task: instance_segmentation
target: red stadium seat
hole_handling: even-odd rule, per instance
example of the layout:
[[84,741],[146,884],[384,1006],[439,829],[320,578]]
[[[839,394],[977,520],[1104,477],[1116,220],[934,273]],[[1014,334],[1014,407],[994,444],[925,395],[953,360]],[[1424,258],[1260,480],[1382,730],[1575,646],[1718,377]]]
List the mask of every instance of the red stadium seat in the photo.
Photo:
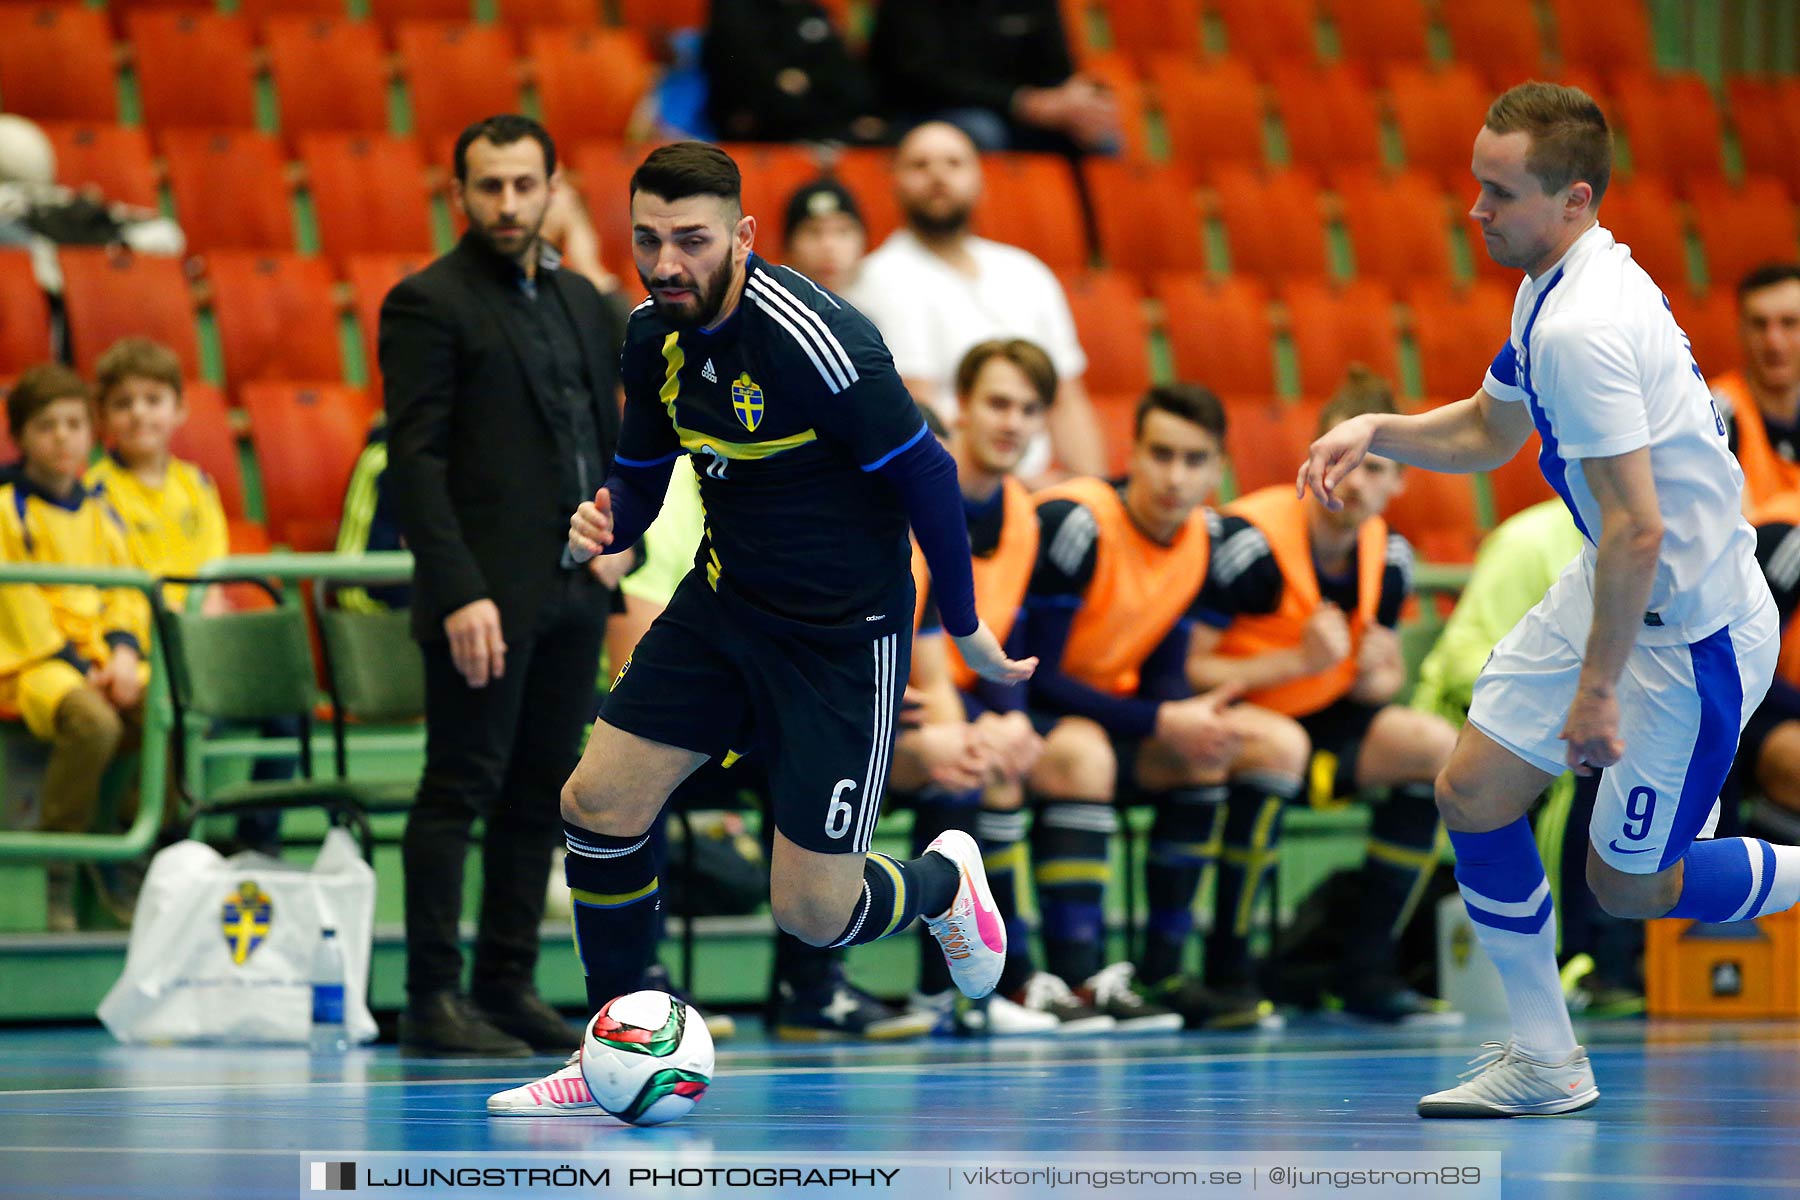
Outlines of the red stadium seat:
[[220,494],[221,502],[228,519],[241,519],[244,515],[244,487],[236,439],[223,393],[211,384],[191,380],[183,384],[183,398],[187,413],[186,419],[175,431],[171,439],[171,449],[175,455],[198,465],[211,477]]
[[1098,392],[1089,390],[1089,401],[1102,432],[1107,454],[1106,470],[1110,478],[1128,474],[1133,449],[1136,406],[1142,395],[1141,391],[1123,392]]
[[1409,171],[1388,177],[1368,168],[1343,173],[1335,183],[1342,202],[1342,217],[1353,247],[1357,277],[1382,281],[1398,289],[1418,280],[1448,281],[1452,273],[1451,243],[1449,238],[1450,210],[1434,178],[1419,171]]
[[1793,196],[1800,198],[1800,155],[1794,151],[1800,144],[1800,79],[1773,80],[1734,78],[1727,81],[1733,126],[1736,132],[1746,172],[1782,178]]
[[112,122],[118,117],[118,90],[110,30],[102,11],[71,3],[6,4],[0,4],[0,107],[32,118]]
[[1695,227],[1705,252],[1707,276],[1714,290],[1731,290],[1748,270],[1771,261],[1793,262],[1800,253],[1800,225],[1796,208],[1779,180],[1766,177],[1748,177],[1740,188],[1731,188],[1719,180],[1696,182],[1689,190]]
[[1464,564],[1473,562],[1481,537],[1473,477],[1465,474],[1449,474],[1411,468],[1404,473],[1401,491],[1393,498],[1385,514],[1388,524],[1412,544],[1419,559],[1430,562]]
[[40,123],[51,142],[57,161],[57,182],[73,188],[97,187],[108,200],[154,209],[158,203],[157,176],[149,140],[143,129],[107,124],[68,122],[44,122]]
[[1447,28],[1457,60],[1481,71],[1490,91],[1497,93],[1527,79],[1542,77],[1544,46],[1535,5],[1522,4],[1453,2],[1438,4],[1438,11]]
[[1123,55],[1110,53],[1088,57],[1080,64],[1082,72],[1099,80],[1109,88],[1117,111],[1123,142],[1121,156],[1132,162],[1145,162],[1153,159],[1148,143],[1147,96],[1148,88],[1137,67]]
[[1325,7],[1336,31],[1341,55],[1346,60],[1374,68],[1400,62],[1421,63],[1429,58],[1428,21],[1423,0],[1327,0]]
[[1521,451],[1505,464],[1486,474],[1496,522],[1502,521],[1527,507],[1555,498],[1555,493],[1544,479],[1538,464],[1540,443],[1535,435],[1528,439]]
[[1246,63],[1263,76],[1277,63],[1318,58],[1315,9],[1310,0],[1209,0],[1226,31],[1227,52],[1232,59]]
[[1147,64],[1157,55],[1169,55],[1197,62],[1203,57],[1202,0],[1104,0],[1103,5],[1113,47],[1140,64]]
[[[756,251],[769,261],[782,262],[782,217],[788,200],[795,191],[822,173],[811,152],[802,146],[770,144],[721,143],[741,169],[743,210],[757,218]],[[641,146],[635,152],[634,167],[649,150]],[[622,216],[628,218],[628,205],[621,204]],[[620,194],[628,194],[628,189],[621,189]]]
[[1187,173],[1177,168],[1134,164],[1092,156],[1082,162],[1088,196],[1093,208],[1103,257],[1112,269],[1132,271],[1146,279],[1162,271],[1203,271],[1206,265],[1204,246],[1204,219],[1196,188]]
[[1114,271],[1095,271],[1063,276],[1063,285],[1079,339],[1088,360],[1085,382],[1090,389],[1108,392],[1141,393],[1151,382],[1149,351],[1149,326],[1144,313],[1144,298],[1140,286],[1128,276]]
[[58,252],[64,276],[68,328],[76,369],[90,375],[97,359],[115,340],[128,335],[145,335],[170,347],[182,363],[184,374],[191,377],[199,375],[199,354],[191,297],[180,264],[173,258],[146,256],[117,256],[105,250],[93,248],[65,248]]
[[129,13],[126,22],[145,125],[158,131],[171,127],[195,127],[213,129],[252,129],[257,125],[250,30],[241,18],[208,12],[151,9]]
[[519,110],[519,86],[513,47],[507,34],[497,27],[468,25],[445,21],[405,20],[397,25],[397,44],[413,106],[413,131],[422,138],[453,137],[471,122],[495,113]]
[[1283,295],[1289,315],[1289,331],[1299,359],[1302,392],[1313,396],[1334,394],[1350,364],[1361,363],[1396,384],[1399,376],[1398,337],[1391,293],[1385,286],[1363,279],[1337,288],[1317,280],[1299,280],[1284,286]]
[[1634,175],[1658,175],[1677,180],[1685,187],[1691,181],[1720,178],[1723,174],[1722,123],[1711,89],[1700,75],[1688,72],[1653,75],[1646,71],[1620,72],[1613,77],[1612,102],[1615,108],[1608,114],[1622,124],[1630,149]]
[[430,255],[363,254],[351,256],[347,261],[345,274],[352,290],[352,304],[360,330],[371,395],[380,396],[380,377],[378,355],[379,312],[386,295],[399,281],[425,267],[432,260]]
[[344,0],[237,0],[237,12],[259,29],[268,19],[276,17],[307,17],[337,20],[346,17],[346,5]]
[[634,109],[653,85],[654,69],[642,36],[632,30],[602,29],[536,28],[525,37],[526,54],[535,65],[537,86],[543,121],[559,141],[593,138],[623,138]]
[[1037,256],[1054,270],[1073,271],[1084,267],[1088,260],[1086,228],[1072,168],[1065,157],[1048,154],[998,153],[983,156],[983,197],[974,216],[974,229],[978,235],[1020,247]]
[[707,0],[617,0],[620,24],[641,31],[655,41],[676,30],[703,28],[707,22]]
[[1374,93],[1357,69],[1341,65],[1325,67],[1301,63],[1286,63],[1273,68],[1272,77],[1276,106],[1285,128],[1291,163],[1320,172],[1352,166],[1376,167],[1382,163],[1380,117]]
[[566,31],[591,30],[606,23],[602,11],[607,5],[596,0],[499,0],[499,17],[504,23],[520,30],[521,34],[533,27],[558,27]]
[[1390,72],[1389,83],[1395,119],[1400,131],[1408,167],[1431,173],[1441,184],[1459,192],[1473,192],[1470,165],[1474,140],[1482,126],[1491,95],[1469,65],[1455,65],[1433,70],[1414,65],[1400,65]]
[[430,254],[434,246],[425,159],[416,140],[382,135],[332,134],[309,134],[300,139],[300,160],[304,165],[323,252],[336,261],[360,253]]
[[1601,71],[1642,70],[1652,67],[1652,38],[1649,20],[1643,0],[1618,0],[1597,4],[1589,0],[1551,0],[1560,55],[1565,64]]
[[1742,368],[1742,353],[1733,279],[1729,284],[1716,285],[1703,294],[1686,289],[1664,288],[1678,324],[1689,339],[1696,363],[1707,378]]
[[1261,165],[1265,160],[1262,93],[1246,65],[1231,59],[1203,67],[1182,59],[1162,55],[1152,63],[1151,77],[1157,91],[1174,161],[1203,176],[1226,164]]
[[1232,272],[1258,276],[1271,281],[1301,278],[1322,278],[1328,273],[1325,232],[1318,188],[1304,173],[1292,170],[1273,173],[1265,178],[1241,167],[1222,168],[1215,177],[1219,216],[1224,224]]
[[212,306],[222,345],[226,378],[233,387],[260,380],[341,378],[342,369],[332,277],[323,260],[290,254],[268,255],[242,251],[221,251],[207,257],[207,274],[212,286]]
[[1402,294],[1411,310],[1415,344],[1425,395],[1470,396],[1481,384],[1488,366],[1510,336],[1514,292],[1497,281],[1479,280],[1467,287],[1453,288],[1444,281],[1415,283]]
[[1685,232],[1679,203],[1667,183],[1656,176],[1640,176],[1630,179],[1614,178],[1601,201],[1600,222],[1631,250],[1633,258],[1664,288],[1688,285],[1690,278]]
[[[575,144],[570,153],[570,165],[579,177],[582,194],[600,242],[605,262],[615,272],[624,271],[627,279],[636,278],[631,255],[631,226],[628,200],[630,178],[649,148],[607,141],[588,141]],[[765,222],[759,213],[756,250],[761,254]]]
[[402,23],[416,21],[461,25],[466,25],[476,18],[470,0],[370,0],[370,17],[383,27],[395,33]]
[[266,382],[247,385],[238,394],[251,419],[251,438],[259,466],[270,535],[299,551],[330,549],[334,545],[343,494],[376,407],[364,390],[336,384]]
[[293,215],[282,154],[274,137],[247,131],[170,130],[161,135],[176,209],[191,251],[202,253],[217,249],[250,249],[268,251],[290,251],[296,248]]
[[869,247],[875,247],[900,225],[902,220],[898,203],[894,196],[892,171],[893,155],[888,150],[869,147],[850,147],[841,151],[830,172],[849,190],[856,200],[864,222]]
[[300,135],[316,131],[386,132],[389,126],[387,97],[389,72],[377,30],[366,23],[305,16],[285,16],[270,19],[264,26],[268,60],[279,103],[282,132],[291,142]]
[[1163,306],[1165,331],[1172,352],[1176,373],[1181,379],[1203,383],[1223,395],[1270,395],[1275,389],[1273,340],[1267,291],[1260,282],[1242,278],[1209,281],[1195,272],[1159,276],[1154,293]]
[[1227,397],[1226,446],[1239,496],[1270,485],[1293,486],[1299,468],[1315,435],[1322,403],[1315,400],[1284,403],[1262,397],[1250,398]]
[[36,279],[30,256],[22,249],[0,248],[0,378],[12,378],[28,367],[51,360],[53,356],[49,302]]

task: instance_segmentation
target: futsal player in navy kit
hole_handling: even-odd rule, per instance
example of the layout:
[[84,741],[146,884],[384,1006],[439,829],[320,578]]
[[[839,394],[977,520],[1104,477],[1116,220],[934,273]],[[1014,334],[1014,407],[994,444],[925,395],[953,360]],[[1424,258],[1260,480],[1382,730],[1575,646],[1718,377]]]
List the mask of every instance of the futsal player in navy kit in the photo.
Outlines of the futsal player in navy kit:
[[719,148],[690,141],[652,151],[631,179],[634,256],[649,298],[631,314],[621,368],[627,399],[615,467],[604,488],[571,518],[569,553],[578,560],[629,548],[655,515],[675,458],[692,455],[707,519],[694,567],[622,669],[563,797],[568,876],[591,1008],[634,986],[651,954],[658,878],[648,833],[673,787],[709,758],[758,746],[770,766],[775,826],[771,904],[779,925],[812,945],[853,945],[898,933],[922,917],[940,941],[958,988],[975,997],[991,992],[1004,961],[1005,941],[973,838],[953,830],[914,860],[869,853],[908,670],[914,601],[909,563],[909,522],[931,567],[942,622],[970,666],[986,678],[1017,683],[1036,664],[1011,660],[975,614],[970,553],[953,460],[929,434],[874,327],[844,301],[752,253],[756,218],[742,213],[737,165]]

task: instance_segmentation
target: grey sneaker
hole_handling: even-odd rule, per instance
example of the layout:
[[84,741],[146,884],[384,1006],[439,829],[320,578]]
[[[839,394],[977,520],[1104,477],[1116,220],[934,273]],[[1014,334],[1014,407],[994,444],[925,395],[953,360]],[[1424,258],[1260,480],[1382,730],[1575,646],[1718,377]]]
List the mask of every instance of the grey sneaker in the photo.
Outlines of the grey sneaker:
[[1467,1081],[1452,1088],[1422,1097],[1417,1107],[1422,1118],[1496,1118],[1568,1113],[1588,1108],[1600,1097],[1586,1050],[1579,1045],[1562,1061],[1550,1064],[1527,1057],[1510,1041],[1483,1043],[1484,1053],[1472,1061],[1472,1069],[1459,1076]]
[[1105,967],[1087,980],[1076,993],[1097,1010],[1114,1018],[1117,1032],[1137,1034],[1181,1031],[1183,1025],[1183,1016],[1174,1010],[1144,998],[1133,986],[1134,966],[1128,962],[1118,962]]
[[1116,1029],[1117,1019],[1099,1011],[1081,1000],[1061,977],[1045,971],[1037,971],[1029,978],[1021,992],[1012,999],[1026,1009],[1052,1014],[1059,1022],[1058,1033],[1068,1035],[1107,1032]]

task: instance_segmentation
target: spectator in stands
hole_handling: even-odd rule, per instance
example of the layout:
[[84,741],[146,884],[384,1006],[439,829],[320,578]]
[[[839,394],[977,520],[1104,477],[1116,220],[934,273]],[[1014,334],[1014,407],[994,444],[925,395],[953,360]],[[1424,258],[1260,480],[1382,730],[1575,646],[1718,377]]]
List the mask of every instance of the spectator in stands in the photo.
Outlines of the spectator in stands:
[[[1440,854],[1434,780],[1454,749],[1456,730],[1447,720],[1392,703],[1406,679],[1396,626],[1412,583],[1413,553],[1405,538],[1389,532],[1381,514],[1402,486],[1402,468],[1392,461],[1372,456],[1347,477],[1342,511],[1330,512],[1316,498],[1298,499],[1291,484],[1275,485],[1243,496],[1224,511],[1250,522],[1216,547],[1218,590],[1238,615],[1223,625],[1202,618],[1191,647],[1187,674],[1196,689],[1236,685],[1247,701],[1297,718],[1310,736],[1315,753],[1313,802],[1323,804],[1381,787],[1389,794],[1374,810],[1355,936],[1344,946],[1336,990],[1347,1011],[1379,1021],[1419,1023],[1455,1018],[1397,977],[1397,940],[1419,905]],[[1320,415],[1319,434],[1360,413],[1395,411],[1389,384],[1364,368],[1353,367],[1345,384]]]
[[[1078,478],[1037,494],[1038,548],[1027,597],[1026,651],[1040,660],[1028,690],[1035,724],[1047,731],[1045,752],[1028,781],[1034,809],[1031,849],[1050,983],[1033,978],[1022,997],[1029,1008],[1042,1008],[1058,977],[1125,1031],[1274,1024],[1273,1006],[1257,991],[1250,968],[1248,919],[1272,863],[1275,823],[1284,801],[1299,794],[1311,747],[1297,723],[1267,708],[1233,704],[1236,685],[1191,687],[1185,668],[1195,621],[1237,612],[1215,586],[1212,562],[1226,553],[1214,539],[1229,532],[1205,506],[1224,469],[1225,410],[1216,395],[1194,383],[1152,387],[1136,408],[1130,475],[1122,481]],[[1142,971],[1157,1003],[1145,1003],[1131,987],[1132,965],[1105,963],[1104,893],[1110,839],[1118,829],[1116,802],[1153,798],[1157,811],[1146,872],[1151,924]],[[1216,861],[1227,920],[1207,945],[1210,989],[1181,978],[1200,882]],[[1237,814],[1241,825],[1235,858],[1220,852]],[[1230,862],[1242,869],[1226,880]]]
[[[346,487],[335,546],[337,554],[358,554],[406,549],[387,472],[388,452],[388,423],[385,411],[375,415]],[[335,592],[338,605],[346,610],[367,613],[411,607],[411,586],[396,583],[370,586],[348,585]]]
[[[124,243],[140,253],[180,255],[186,244],[179,225],[155,211],[109,201],[92,185],[78,190],[56,184],[56,155],[47,135],[34,121],[16,114],[0,112],[0,244],[42,245]],[[60,289],[60,274],[40,269],[40,277],[47,285]]]
[[[508,114],[473,123],[460,134],[454,150],[453,197],[469,217],[469,229],[453,251],[394,287],[380,311],[379,355],[388,417],[388,462],[400,528],[414,556],[412,619],[426,661],[426,766],[404,840],[409,1004],[401,1019],[401,1044],[411,1052],[511,1057],[572,1049],[576,1033],[536,992],[533,981],[548,874],[560,827],[559,792],[574,764],[591,698],[612,586],[627,562],[595,569],[562,565],[567,517],[606,477],[619,424],[608,310],[592,283],[540,256],[540,234],[555,185],[555,147],[547,131],[528,118]],[[471,1001],[462,994],[458,927],[471,825],[484,820],[483,885]]]
[[898,147],[894,166],[896,195],[906,222],[864,260],[847,298],[876,324],[914,398],[953,424],[957,409],[954,384],[955,368],[971,345],[994,338],[1023,337],[1049,352],[1060,382],[1047,433],[1019,469],[1027,482],[1044,477],[1053,456],[1069,472],[1080,475],[1103,473],[1106,461],[1104,438],[1081,381],[1087,364],[1062,287],[1048,267],[1025,250],[973,236],[970,222],[981,193],[981,168],[975,144],[956,126],[934,121],[911,131]]
[[814,0],[712,0],[701,60],[708,82],[708,109],[716,136],[729,141],[782,142],[809,140],[872,143],[885,139],[888,124],[877,114],[873,85],[863,64],[851,52],[825,7]]
[[1711,379],[1715,404],[1730,427],[1731,446],[1745,472],[1745,506],[1749,512],[1783,492],[1800,488],[1800,263],[1771,263],[1751,271],[1738,285],[1739,332],[1744,368]]
[[910,0],[878,6],[869,55],[882,102],[894,113],[948,121],[963,129],[982,150],[1091,151],[1110,152],[1121,140],[1117,108],[1105,84],[1075,72],[1058,0],[1002,0],[977,4],[961,0]]
[[[86,832],[95,819],[103,773],[122,745],[140,729],[148,666],[143,654],[149,632],[149,610],[140,591],[79,586],[11,585],[0,589],[0,708],[19,714],[32,734],[52,747],[41,791],[41,828],[53,832]],[[101,494],[81,481],[93,446],[93,418],[88,388],[76,374],[58,365],[44,365],[26,371],[6,398],[9,429],[23,456],[17,476],[0,486],[0,561],[98,567],[129,567],[133,563],[118,516]],[[75,930],[72,863],[51,863],[46,869],[47,928],[56,933]],[[114,913],[128,923],[129,907]]]
[[835,179],[825,178],[806,184],[790,196],[784,212],[785,263],[831,293],[846,296],[854,282],[866,248],[866,231],[859,207],[850,191]]

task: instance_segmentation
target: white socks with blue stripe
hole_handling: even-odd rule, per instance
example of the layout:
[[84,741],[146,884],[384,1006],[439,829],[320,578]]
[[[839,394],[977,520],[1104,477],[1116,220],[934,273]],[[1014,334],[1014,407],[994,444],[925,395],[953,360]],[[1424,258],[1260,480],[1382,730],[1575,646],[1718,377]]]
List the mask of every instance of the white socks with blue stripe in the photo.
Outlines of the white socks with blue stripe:
[[1481,943],[1503,980],[1516,1047],[1529,1058],[1546,1063],[1562,1062],[1577,1047],[1562,990],[1556,959],[1556,925],[1548,880],[1527,819],[1522,817],[1506,827],[1483,833],[1448,831],[1456,856],[1456,879]]
[[1712,922],[1745,921],[1787,909],[1800,901],[1800,847],[1775,845],[1759,839],[1732,838],[1695,841],[1683,857],[1684,870],[1681,896],[1668,916]]

